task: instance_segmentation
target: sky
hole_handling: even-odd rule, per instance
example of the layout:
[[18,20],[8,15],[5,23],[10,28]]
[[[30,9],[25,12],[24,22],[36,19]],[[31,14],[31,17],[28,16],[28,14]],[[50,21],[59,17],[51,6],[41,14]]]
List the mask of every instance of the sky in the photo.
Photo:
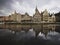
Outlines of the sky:
[[39,11],[40,12],[44,11],[46,9],[49,11],[47,12],[54,13],[52,12],[56,13],[60,11],[60,0],[0,0],[0,15],[2,16],[9,15],[13,13],[14,13],[15,9],[17,13],[25,14],[24,13],[26,12],[30,15],[32,16],[35,12],[35,11],[36,5]]

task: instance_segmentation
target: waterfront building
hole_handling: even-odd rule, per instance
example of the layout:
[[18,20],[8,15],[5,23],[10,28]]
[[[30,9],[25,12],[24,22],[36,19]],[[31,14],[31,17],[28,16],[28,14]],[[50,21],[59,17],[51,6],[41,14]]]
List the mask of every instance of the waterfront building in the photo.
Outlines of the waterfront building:
[[7,22],[9,21],[9,16],[4,16],[4,21]]
[[52,21],[55,22],[56,22],[56,18],[53,12],[52,17]]
[[25,15],[21,15],[21,22],[32,22],[32,16],[28,16],[30,15],[27,13],[23,14]]
[[16,22],[21,22],[21,14],[20,14],[15,11],[14,14],[11,14],[9,20]]
[[0,22],[7,22],[9,20],[9,16],[0,16]]
[[45,11],[43,13],[43,22],[48,22],[49,14],[46,8]]
[[32,18],[31,15],[30,17],[28,13],[23,14],[17,13],[15,10],[14,14],[10,15],[10,16],[9,20],[20,23],[21,22],[31,22]]
[[23,22],[25,23],[30,22],[28,23],[33,22],[31,23],[35,22],[33,23],[37,22],[38,23],[43,22],[41,23],[46,22],[55,22],[56,20],[56,16],[55,18],[54,12],[51,16],[50,13],[49,14],[46,8],[43,12],[40,13],[37,7],[35,9],[35,14],[32,15],[34,16],[30,16],[27,12],[24,14],[18,13],[15,11],[13,12],[15,13],[8,16],[2,17],[0,15],[0,20],[4,20],[8,22],[12,22],[10,21],[15,22],[22,23]]
[[56,18],[54,14],[50,15],[47,10],[46,8],[41,14],[38,10],[36,6],[35,13],[33,16],[33,22],[55,22],[56,21],[55,17]]
[[0,16],[0,22],[3,22],[4,20],[4,16]]
[[33,16],[33,22],[41,22],[41,15],[37,8],[36,6],[35,13]]

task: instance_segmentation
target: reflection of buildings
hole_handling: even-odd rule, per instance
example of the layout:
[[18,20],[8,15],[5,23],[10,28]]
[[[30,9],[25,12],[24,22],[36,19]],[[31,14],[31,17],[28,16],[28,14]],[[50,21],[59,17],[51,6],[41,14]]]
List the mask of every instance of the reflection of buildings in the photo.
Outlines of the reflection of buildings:
[[56,25],[55,24],[51,25],[53,24],[49,24],[47,25],[43,25],[43,29],[42,34],[43,32],[46,36],[48,32],[51,31],[55,31],[56,27]]
[[[15,11],[14,14],[8,15],[10,16],[5,16],[4,19],[5,21],[10,22],[20,22],[18,23],[25,22],[55,22],[56,20],[55,19],[55,15],[54,14],[50,15],[47,10],[48,9],[44,9],[46,10],[40,13],[37,8],[36,6],[35,13],[33,16],[29,16],[29,14],[28,13],[22,14],[20,14]],[[3,18],[4,17],[0,18],[3,19]]]
[[48,32],[51,31],[55,31],[56,27],[56,25],[55,24],[51,25],[53,24],[41,24],[39,25],[0,25],[0,29],[6,29],[17,32],[23,31],[28,32],[30,30],[28,29],[33,29],[36,33],[37,36],[39,33],[40,32],[45,34],[46,36]]
[[50,31],[55,31],[56,27],[56,25],[46,24],[45,25],[41,24],[42,25],[0,25],[0,28],[7,29],[18,32],[23,30],[27,32],[29,29],[33,28],[34,31],[38,34],[40,32],[45,33],[45,34],[49,32]]

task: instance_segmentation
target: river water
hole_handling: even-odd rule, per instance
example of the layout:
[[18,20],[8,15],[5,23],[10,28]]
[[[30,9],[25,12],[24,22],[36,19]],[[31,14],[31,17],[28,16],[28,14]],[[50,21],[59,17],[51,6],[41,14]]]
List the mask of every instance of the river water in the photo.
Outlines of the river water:
[[60,24],[44,24],[30,25],[22,25],[18,24],[20,25],[16,24],[14,24],[10,25],[12,24],[6,25],[4,25],[0,24],[0,44],[5,44],[3,45],[7,44],[10,45],[8,44],[13,45],[60,45]]

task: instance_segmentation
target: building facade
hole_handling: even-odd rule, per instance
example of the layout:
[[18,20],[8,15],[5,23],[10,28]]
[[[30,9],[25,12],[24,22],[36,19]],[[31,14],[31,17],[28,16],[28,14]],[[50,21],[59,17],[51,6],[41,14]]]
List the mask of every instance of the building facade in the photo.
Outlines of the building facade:
[[35,13],[33,16],[33,22],[41,22],[41,15],[37,8],[36,6]]
[[9,20],[11,21],[20,23],[21,22],[31,22],[32,21],[32,17],[31,16],[30,17],[28,13],[22,14],[20,14],[15,11],[14,14],[8,16],[10,17]]
[[46,8],[45,11],[43,13],[43,22],[48,22],[49,20],[48,21],[49,15],[49,14]]
[[23,14],[25,15],[20,15],[25,17],[21,17],[21,22],[32,22],[32,16],[28,16],[30,15],[27,13]]
[[36,6],[35,13],[33,16],[33,22],[55,22],[56,20],[54,13],[53,13],[51,16],[48,12],[46,8],[41,14],[38,10]]
[[21,14],[20,14],[15,11],[14,14],[10,15],[10,19],[9,20],[16,22],[21,22]]
[[54,14],[54,12],[51,16],[48,12],[46,8],[44,11],[40,13],[38,9],[37,8],[36,6],[35,13],[33,16],[29,16],[29,14],[27,12],[24,14],[17,13],[16,11],[13,12],[15,13],[8,16],[6,16],[3,18],[2,16],[0,20],[4,20],[3,19],[7,21],[14,22],[20,22],[18,23],[25,22],[38,22],[36,23],[45,22],[56,22],[56,18]]

